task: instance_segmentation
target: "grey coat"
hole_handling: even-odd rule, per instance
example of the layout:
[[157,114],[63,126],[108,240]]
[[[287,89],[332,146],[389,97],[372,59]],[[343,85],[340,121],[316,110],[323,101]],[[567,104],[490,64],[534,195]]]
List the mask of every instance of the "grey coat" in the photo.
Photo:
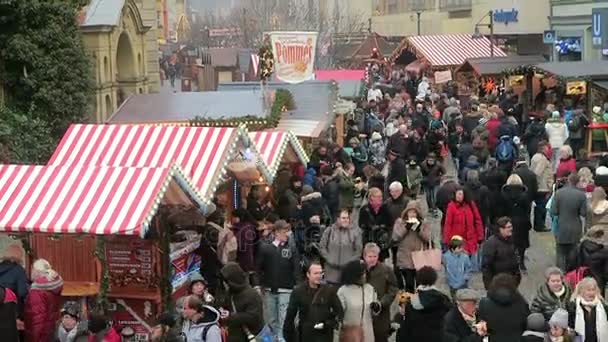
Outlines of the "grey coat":
[[582,224],[581,217],[585,217],[587,213],[586,197],[584,191],[572,186],[568,185],[557,191],[552,202],[551,210],[551,214],[558,217],[558,229],[556,233],[556,243],[561,244],[575,244],[579,242],[582,236]]
[[341,276],[341,270],[348,262],[361,259],[362,250],[362,233],[361,229],[357,227],[341,228],[336,224],[323,232],[320,243],[320,253],[325,261],[325,280],[335,284],[340,282]]

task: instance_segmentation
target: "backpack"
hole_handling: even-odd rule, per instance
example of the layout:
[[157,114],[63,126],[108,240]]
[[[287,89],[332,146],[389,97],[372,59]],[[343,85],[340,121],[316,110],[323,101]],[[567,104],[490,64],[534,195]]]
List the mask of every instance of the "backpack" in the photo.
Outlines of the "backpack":
[[581,127],[581,125],[580,118],[577,116],[573,116],[567,123],[567,127],[569,132],[574,132],[578,131]]
[[510,136],[504,136],[500,138],[500,142],[496,149],[496,157],[498,161],[503,162],[512,162],[515,158],[515,150],[512,142]]
[[205,342],[207,339],[207,334],[211,327],[216,326],[220,329],[220,333],[222,338],[222,342],[227,342],[227,334],[225,329],[222,329],[217,323],[215,324],[210,324],[205,326],[202,331],[202,341]]

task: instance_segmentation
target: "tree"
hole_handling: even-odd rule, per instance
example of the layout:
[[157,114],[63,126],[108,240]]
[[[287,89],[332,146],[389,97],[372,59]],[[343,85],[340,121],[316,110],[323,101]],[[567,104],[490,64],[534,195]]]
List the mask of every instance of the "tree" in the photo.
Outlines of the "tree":
[[[36,127],[47,127],[50,131],[50,136],[58,140],[70,123],[82,121],[87,115],[90,108],[93,85],[93,75],[91,62],[83,47],[81,34],[76,20],[79,12],[81,1],[7,0],[0,2],[0,62],[1,81],[7,93],[7,105],[20,115],[24,115],[34,123]],[[34,153],[38,156],[45,153]]]
[[16,112],[5,107],[0,109],[0,162],[4,163],[37,164],[42,164],[46,163],[51,155],[56,144],[56,139],[52,138],[50,128],[46,122],[37,118],[32,118],[28,115]]

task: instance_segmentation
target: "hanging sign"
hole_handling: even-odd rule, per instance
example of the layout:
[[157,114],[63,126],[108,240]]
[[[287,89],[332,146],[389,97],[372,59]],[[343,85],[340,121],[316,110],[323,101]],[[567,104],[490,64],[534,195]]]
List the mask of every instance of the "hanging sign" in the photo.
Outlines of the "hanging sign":
[[566,94],[569,95],[577,95],[586,94],[586,82],[584,81],[570,81],[572,82],[567,82],[566,87]]
[[314,64],[317,38],[318,32],[269,32],[275,61],[275,75],[281,81],[294,84],[303,82],[314,78]]
[[434,73],[434,79],[436,84],[438,84],[447,83],[447,82],[452,80],[452,75],[450,70],[445,70],[447,71],[438,71]]

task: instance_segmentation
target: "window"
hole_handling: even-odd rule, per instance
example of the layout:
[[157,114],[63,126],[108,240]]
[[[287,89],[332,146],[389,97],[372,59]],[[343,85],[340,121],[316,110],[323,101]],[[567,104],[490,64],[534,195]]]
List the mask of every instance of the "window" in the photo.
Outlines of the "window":
[[442,10],[449,11],[460,11],[471,10],[472,6],[472,0],[441,0],[440,5]]
[[407,2],[407,9],[411,11],[417,11],[430,10],[435,9],[435,1],[433,0],[410,0],[408,1]]
[[398,1],[396,0],[387,0],[387,7],[386,14],[393,14],[398,12]]

